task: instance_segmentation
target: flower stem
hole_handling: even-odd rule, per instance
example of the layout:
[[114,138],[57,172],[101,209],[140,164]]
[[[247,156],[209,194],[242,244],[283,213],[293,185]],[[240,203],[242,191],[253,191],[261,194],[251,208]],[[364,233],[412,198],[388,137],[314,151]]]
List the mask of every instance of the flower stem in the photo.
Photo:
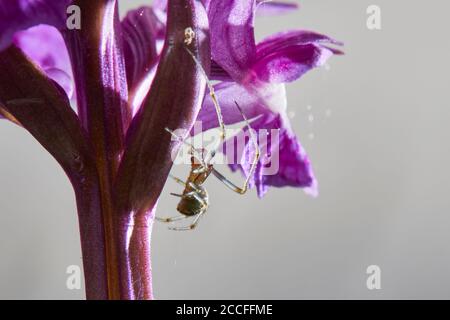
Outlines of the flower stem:
[[86,179],[85,183],[81,185],[74,184],[75,193],[76,195],[79,224],[84,271],[86,298],[89,300],[104,300],[108,299],[108,288],[105,243],[105,235],[103,227],[103,220],[100,199],[100,190],[97,182],[90,179]]
[[[102,278],[106,273],[108,299],[149,299],[153,297],[151,282],[150,240],[152,223],[157,200],[163,188],[172,164],[172,153],[180,145],[165,131],[165,127],[180,128],[190,131],[200,109],[205,91],[206,82],[200,69],[186,49],[185,30],[189,27],[195,31],[196,37],[189,45],[189,51],[209,70],[210,51],[206,12],[199,2],[192,0],[169,0],[168,5],[168,22],[166,42],[152,87],[139,112],[130,124],[126,80],[123,63],[123,54],[118,35],[120,30],[116,0],[75,0],[84,13],[83,26],[81,30],[66,31],[65,37],[72,59],[77,64],[73,66],[77,87],[77,101],[81,123],[87,131],[95,159],[96,175],[87,177],[98,182],[94,202],[100,214],[92,212],[92,216],[101,216],[103,230],[96,230],[97,236],[103,231],[103,242],[94,246],[89,243],[91,222],[89,216],[84,219],[84,208],[93,204],[89,201],[94,192],[89,191],[79,193],[80,225],[82,238],[84,263],[87,271],[86,282],[88,298],[104,298],[104,292],[95,294],[100,284],[96,284],[93,274],[98,266],[89,261],[97,251],[105,255],[103,274],[97,275]],[[129,125],[126,145],[124,141],[124,134]]]
[[153,211],[138,213],[134,220],[133,228],[129,242],[129,251],[130,265],[132,280],[132,288],[134,295],[134,299],[139,300],[144,300],[153,299],[152,282],[151,254],[150,247],[151,234],[155,208]]
[[108,286],[108,299],[122,299],[130,298],[127,282],[129,277],[125,259],[127,248],[124,247],[121,224],[126,217],[119,217],[115,208],[112,187],[119,163],[120,155],[123,149],[124,134],[130,116],[127,104],[127,85],[120,39],[117,0],[78,0],[74,3],[79,6],[83,14],[83,27],[79,30],[67,30],[64,35],[72,60],[77,62],[73,66],[74,75],[77,85],[77,104],[81,122],[87,131],[93,147],[99,185],[99,198],[104,230],[104,246],[106,254],[106,271]]

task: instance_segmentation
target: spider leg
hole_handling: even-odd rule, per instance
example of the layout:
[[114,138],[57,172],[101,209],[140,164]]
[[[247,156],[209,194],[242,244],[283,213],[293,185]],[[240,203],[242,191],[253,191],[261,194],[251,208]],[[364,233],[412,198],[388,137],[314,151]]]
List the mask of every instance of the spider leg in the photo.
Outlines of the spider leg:
[[186,183],[182,180],[176,177],[171,174],[169,174],[170,179],[171,178],[178,183],[183,186],[186,187]]
[[209,91],[209,94],[211,98],[216,111],[217,116],[220,129],[220,139],[217,145],[214,149],[210,154],[208,158],[207,163],[213,159],[217,151],[226,139],[226,131],[222,113],[220,105],[213,85],[202,65],[190,50],[186,46],[186,49],[193,59],[200,70],[202,74],[206,80]]
[[189,183],[192,188],[194,188],[194,191],[191,191],[186,193],[182,195],[170,193],[172,195],[184,198],[194,198],[202,204],[203,208],[205,208],[207,207],[207,203],[199,194],[200,190],[198,188],[194,183],[191,182]]
[[[187,183],[182,180],[181,179],[176,177],[171,174],[169,174],[170,178],[171,178],[178,183],[184,187],[186,187],[188,185],[193,189],[197,191],[201,191],[195,183],[191,182],[191,181]],[[170,193],[173,195],[178,196],[184,196],[182,195],[174,194]]]
[[[211,98],[215,107],[218,120],[221,132],[220,137],[218,144],[211,152],[204,162],[208,163],[212,161],[220,147],[226,139],[226,134],[225,125],[222,114],[220,105],[218,99],[211,81],[208,77],[200,62],[186,46],[186,49],[193,59],[199,68],[206,80],[210,93]],[[247,191],[249,182],[255,171],[260,156],[260,152],[257,140],[255,136],[248,120],[238,103],[235,101],[236,106],[241,114],[245,122],[249,132],[251,140],[255,147],[255,154],[250,171],[242,188],[238,187],[215,170],[212,171],[218,178],[234,191],[243,194]]]
[[[169,227],[169,230],[180,231],[185,231],[194,229],[197,225],[201,216],[203,216],[206,212],[207,208],[207,204],[205,200],[199,196],[198,192],[194,190],[183,195],[176,195],[185,198],[189,197],[193,197],[199,201],[202,205],[203,209],[195,216],[195,218],[191,224],[187,226],[177,227]],[[165,218],[155,217],[156,220],[160,222],[169,223],[177,221],[184,220],[189,218],[189,216],[179,215],[181,216],[171,217]]]
[[248,187],[248,178],[242,188],[237,186],[223,175],[215,169],[213,169],[212,172],[223,184],[233,191],[240,194],[244,194],[247,191]]
[[194,197],[198,200],[203,203],[204,202],[203,199],[197,194],[202,191],[201,190],[196,184],[192,182],[188,182],[188,186],[195,190],[190,192],[189,192],[184,195],[184,196],[189,197]]
[[183,198],[182,197],[184,196],[182,194],[170,193],[170,195],[177,197]]
[[192,170],[192,173],[196,174],[203,173],[207,171],[208,171],[208,167],[206,166],[200,166],[199,168],[195,169]]
[[180,215],[178,216],[162,218],[160,217],[155,217],[155,221],[156,220],[160,222],[166,223],[170,223],[176,221],[184,220],[188,218],[188,216]]
[[[156,220],[160,222],[169,223],[182,220],[189,218],[189,216],[181,215],[178,216],[162,218],[160,217],[155,217]],[[206,205],[204,201],[201,197],[198,196],[197,191],[192,191],[182,195],[171,193],[171,195],[172,195],[184,198],[190,197],[194,197],[195,198],[202,203],[203,206],[206,207]]]
[[199,191],[197,188],[197,190],[187,193],[186,196],[191,196],[193,197],[202,204],[203,209],[205,212],[208,206],[207,202],[199,195]]
[[215,148],[217,149],[212,150],[209,155],[207,159],[207,162],[210,163],[215,157],[219,148],[221,147],[219,146],[217,147]]
[[[201,191],[195,183],[191,182],[191,181],[187,183],[182,180],[181,179],[176,177],[171,174],[168,175],[175,181],[184,187],[189,186],[196,191],[195,193],[199,192]],[[183,195],[171,193],[171,195],[182,197],[188,196],[192,196],[191,192]]]
[[[165,128],[165,130],[171,134],[175,139],[187,146],[190,147],[190,153],[203,165],[201,166],[206,166],[205,162],[202,155],[200,155],[198,149],[196,149],[194,145],[188,142],[184,139],[176,134],[170,129],[169,128]],[[194,153],[195,151],[195,155]]]
[[199,198],[196,190],[193,191],[191,191],[184,194],[180,194],[170,193],[170,195],[171,195],[182,198],[195,198],[202,203],[203,206],[204,204],[204,203],[200,196]]
[[249,173],[246,178],[244,185],[241,187],[237,186],[219,172],[215,169],[212,170],[212,173],[222,182],[229,188],[233,191],[240,194],[245,194],[248,189],[249,182],[255,171],[260,157],[260,152],[257,140],[252,128],[248,120],[236,100],[235,103],[246,123],[250,137],[255,148],[255,153],[254,157]]
[[191,224],[187,226],[177,227],[169,227],[169,230],[178,231],[187,231],[195,229],[201,217],[205,214],[206,210],[204,210],[197,215]]

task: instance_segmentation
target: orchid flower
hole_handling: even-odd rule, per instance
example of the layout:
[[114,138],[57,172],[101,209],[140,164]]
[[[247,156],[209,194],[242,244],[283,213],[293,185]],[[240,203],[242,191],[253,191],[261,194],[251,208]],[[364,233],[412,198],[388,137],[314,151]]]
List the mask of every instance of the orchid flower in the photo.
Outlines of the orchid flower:
[[[340,54],[340,51],[328,46],[341,44],[326,36],[314,32],[299,30],[278,33],[267,38],[256,46],[254,32],[254,18],[259,5],[256,1],[209,1],[208,12],[211,28],[211,47],[213,60],[217,63],[216,79],[224,80],[216,86],[215,90],[220,99],[225,121],[229,125],[243,120],[234,105],[234,100],[238,100],[248,118],[261,116],[252,123],[252,128],[257,131],[264,129],[278,129],[277,143],[271,144],[273,130],[268,130],[266,159],[261,158],[251,184],[256,187],[260,198],[267,192],[269,186],[281,187],[286,186],[305,188],[307,192],[313,196],[317,195],[317,182],[314,176],[310,162],[304,150],[292,130],[287,114],[287,104],[285,84],[296,80],[313,68],[322,66],[332,54]],[[199,116],[205,129],[217,126],[217,121],[211,117],[213,105],[211,99],[206,99]],[[268,163],[276,148],[279,155],[277,173],[268,175],[264,174],[264,162]],[[239,165],[233,162],[229,166],[234,170],[240,169],[246,176],[249,172],[250,164],[243,161]]]
[[[278,14],[297,9],[296,4],[287,2],[250,0],[236,1],[217,1],[203,0],[208,13],[211,35],[212,68],[211,78],[222,81],[214,87],[219,100],[226,124],[234,124],[242,121],[242,116],[235,106],[235,100],[241,105],[247,118],[258,118],[252,123],[252,127],[256,132],[266,129],[269,134],[264,143],[260,142],[260,147],[267,149],[264,155],[260,160],[250,186],[256,186],[258,194],[261,198],[267,191],[269,186],[281,187],[288,186],[304,188],[309,195],[318,196],[318,184],[313,172],[311,163],[291,127],[287,114],[287,102],[285,84],[296,80],[310,70],[323,65],[334,54],[343,54],[332,46],[342,44],[329,37],[311,31],[297,30],[277,33],[265,39],[256,46],[254,32],[254,19],[257,13],[270,14]],[[219,126],[211,97],[207,95],[197,120],[201,122],[203,131]],[[237,161],[232,160],[229,166],[234,171],[240,169],[246,177],[250,170],[252,157],[247,154],[249,150]],[[159,0],[152,8],[148,7],[140,8],[129,14],[129,18],[150,12],[164,12],[167,2]],[[267,164],[277,161],[279,168],[275,174],[265,174]],[[237,149],[236,145],[239,137],[235,137],[233,152]],[[272,136],[274,129],[278,129],[276,140]],[[252,145],[248,139],[246,148],[251,149]],[[276,159],[272,159],[275,153],[280,154]],[[245,135],[245,129],[238,135]],[[270,143],[277,140],[276,145]]]
[[[286,92],[284,83],[294,81],[313,68],[322,65],[331,55],[341,53],[330,46],[341,44],[327,37],[310,31],[292,31],[279,33],[256,44],[254,36],[254,14],[280,14],[297,8],[296,4],[283,1],[239,0],[156,0],[152,6],[131,11],[120,22],[117,0],[0,0],[0,116],[28,130],[62,167],[71,182],[76,196],[87,299],[152,299],[150,248],[151,230],[157,203],[173,163],[172,155],[181,147],[181,141],[174,141],[164,128],[183,129],[188,135],[196,121],[202,121],[204,131],[220,126],[208,91],[204,70],[211,79],[221,81],[213,87],[219,97],[225,124],[242,122],[242,115],[233,103],[239,102],[253,129],[277,129],[280,137],[277,144],[267,144],[269,159],[275,149],[279,148],[280,166],[278,174],[265,176],[263,158],[251,180],[261,197],[269,186],[290,186],[306,188],[312,193],[317,193],[317,184],[307,157],[291,128],[286,113]],[[79,7],[81,14],[81,28],[70,29],[66,24],[68,8]],[[250,164],[244,160],[230,167],[248,176]],[[186,31],[191,28],[195,37],[186,42]],[[246,151],[252,152],[249,143]]]

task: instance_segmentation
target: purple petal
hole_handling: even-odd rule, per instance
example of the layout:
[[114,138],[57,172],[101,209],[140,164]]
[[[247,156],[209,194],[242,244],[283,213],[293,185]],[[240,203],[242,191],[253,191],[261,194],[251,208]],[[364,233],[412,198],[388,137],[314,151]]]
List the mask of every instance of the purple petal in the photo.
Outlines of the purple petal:
[[[257,49],[257,59],[259,60],[278,51],[297,45],[305,45],[309,44],[324,45],[342,45],[342,43],[331,38],[325,35],[320,34],[315,32],[304,30],[293,30],[291,31],[280,32],[266,38],[258,44]],[[335,50],[335,53],[341,52],[339,50]]]
[[299,5],[296,3],[292,2],[280,1],[262,0],[258,0],[257,3],[258,3],[257,12],[258,15],[278,15],[288,13],[298,9]]
[[[251,125],[258,135],[259,145],[261,156],[254,175],[251,179],[251,187],[256,186],[258,195],[261,198],[268,190],[268,186],[279,187],[283,187],[288,186],[302,188],[306,188],[307,193],[314,196],[317,196],[317,182],[314,176],[310,162],[303,148],[292,131],[289,122],[280,115],[267,115],[264,117],[253,121]],[[243,129],[237,136],[232,138],[234,146],[234,150],[239,150],[238,141],[245,141],[246,144],[244,150],[239,158],[240,162],[229,165],[233,171],[240,170],[246,177],[249,173],[254,152],[253,145],[248,137],[247,130]],[[230,141],[228,141],[226,145],[228,150]],[[239,137],[239,135],[246,135],[246,138]]]
[[128,84],[131,92],[135,90],[145,78],[153,66],[156,62],[158,54],[157,49],[157,39],[164,34],[165,27],[155,14],[152,8],[148,7],[141,7],[128,13],[122,22],[122,26],[124,45],[124,50],[126,67]]
[[48,25],[38,25],[27,30],[18,32],[14,35],[13,42],[35,63],[52,79],[58,83],[64,90],[69,98],[73,98],[74,86],[71,64],[67,49],[63,37],[57,29]]
[[253,70],[257,75],[260,80],[273,83],[288,83],[296,80],[313,68],[321,66],[333,55],[332,50],[312,44],[307,45],[299,45],[281,50],[260,60],[253,66]]
[[157,10],[166,11],[167,9],[167,0],[154,0],[152,6],[154,8]]
[[8,47],[11,43],[14,35],[17,31],[24,30],[30,27],[40,24],[47,24],[59,28],[65,26],[67,8],[72,1],[73,0],[0,0],[0,51]]
[[223,81],[227,81],[228,82],[233,81],[228,73],[217,63],[213,60],[211,62],[211,67],[210,74],[209,76],[211,80]]
[[72,99],[74,91],[74,87],[73,76],[68,74],[62,70],[57,68],[49,68],[45,70],[44,70],[48,77],[55,81],[62,88],[68,97],[70,101],[71,98]]
[[[215,92],[218,98],[223,117],[224,123],[229,125],[241,122],[244,120],[235,103],[238,102],[247,118],[251,119],[260,115],[270,112],[270,110],[261,98],[256,95],[251,91],[247,90],[245,87],[235,83],[229,82],[222,82],[215,86]],[[209,95],[206,95],[200,112],[197,118],[201,123],[203,131],[218,127],[219,125],[215,108],[213,103]],[[264,92],[270,94],[269,90]]]
[[279,83],[291,82],[298,79],[304,74],[313,68],[321,66],[334,54],[340,53],[340,51],[326,47],[322,44],[341,44],[329,38],[316,33],[305,31],[291,31],[277,34],[261,42],[257,47],[257,63],[253,66],[253,70],[259,79],[266,82]]
[[211,35],[211,43],[212,57],[235,81],[241,81],[255,61],[256,49],[254,34],[254,14],[256,6],[255,0],[224,0],[220,1],[210,1],[208,8],[208,15],[210,23]]

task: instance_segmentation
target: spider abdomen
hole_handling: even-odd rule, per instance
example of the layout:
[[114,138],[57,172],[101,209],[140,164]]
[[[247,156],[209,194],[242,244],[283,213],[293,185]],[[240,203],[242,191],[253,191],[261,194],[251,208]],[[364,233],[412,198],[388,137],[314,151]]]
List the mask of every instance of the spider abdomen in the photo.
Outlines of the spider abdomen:
[[208,195],[206,191],[203,187],[199,186],[199,190],[194,192],[196,194],[188,194],[188,192],[185,193],[182,198],[178,204],[177,209],[181,214],[188,216],[194,216],[203,213],[207,210],[209,204]]

